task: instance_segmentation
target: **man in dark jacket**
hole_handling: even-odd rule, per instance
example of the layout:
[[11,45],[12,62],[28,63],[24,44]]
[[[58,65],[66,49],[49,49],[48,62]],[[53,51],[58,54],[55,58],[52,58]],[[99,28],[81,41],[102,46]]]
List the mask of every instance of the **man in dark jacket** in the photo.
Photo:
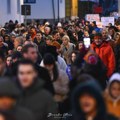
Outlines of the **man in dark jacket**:
[[46,43],[44,39],[43,41],[42,34],[41,32],[37,32],[36,36],[34,40],[34,43],[36,43],[38,47],[38,49],[41,55],[43,56],[46,45]]
[[35,120],[34,115],[33,117],[33,113],[32,113],[28,110],[21,107],[16,106],[16,101],[20,94],[20,92],[18,88],[17,88],[15,83],[11,80],[7,78],[1,78],[0,81],[0,111],[9,112],[13,117],[14,115],[15,120]]
[[72,111],[73,111],[70,117],[70,114],[67,118],[67,116],[65,116],[65,120],[116,120],[118,119],[113,116],[107,114],[105,105],[104,100],[102,94],[102,92],[99,86],[94,80],[89,80],[91,81],[87,81],[82,83],[77,86],[73,93],[72,100]]
[[51,94],[45,90],[43,88],[43,84],[44,84],[42,80],[38,80],[37,75],[37,73],[35,69],[34,63],[33,63],[29,60],[23,60],[19,63],[18,68],[18,77],[19,83],[21,87],[23,90],[22,94],[18,103],[18,105],[23,106],[32,111],[33,111],[34,114],[37,120],[51,120],[55,119],[51,117],[47,117],[49,113],[53,113],[53,114],[57,112],[57,106],[53,99]]
[[22,52],[23,58],[28,59],[29,59],[34,63],[38,73],[39,78],[43,80],[44,80],[44,84],[45,82],[44,87],[46,89],[53,94],[54,93],[54,89],[52,84],[50,76],[47,70],[48,69],[46,69],[42,67],[37,63],[38,57],[38,55],[36,47],[34,45],[28,44],[30,45],[25,45],[22,50]]

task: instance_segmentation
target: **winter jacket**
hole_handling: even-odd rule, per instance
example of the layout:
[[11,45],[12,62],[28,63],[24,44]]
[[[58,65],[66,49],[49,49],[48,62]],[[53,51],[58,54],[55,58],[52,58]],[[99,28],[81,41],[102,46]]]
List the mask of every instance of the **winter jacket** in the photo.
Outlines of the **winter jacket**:
[[36,43],[38,47],[39,52],[43,57],[44,52],[46,48],[46,45],[45,40],[41,39],[41,41],[39,43],[35,37],[34,42],[35,43]]
[[[20,93],[20,92],[16,85],[11,79],[3,77],[1,77],[0,80],[0,96],[6,96],[13,97],[15,100],[19,97]],[[15,104],[11,107],[12,108],[6,111],[9,112],[13,115],[12,116],[16,117],[15,118],[15,120],[36,120],[34,117],[32,112],[27,109],[23,108],[25,107],[20,107]],[[3,111],[1,108],[0,111]]]
[[112,116],[110,116],[107,114],[105,105],[104,100],[102,94],[102,92],[98,84],[93,80],[94,81],[90,80],[92,81],[87,81],[82,83],[77,86],[73,92],[71,101],[72,107],[72,111],[70,116],[65,116],[65,120],[86,120],[86,119],[85,115],[80,107],[79,100],[79,99],[84,93],[88,93],[90,95],[94,98],[95,98],[95,99],[97,103],[97,114],[93,120],[118,120]]
[[116,65],[116,72],[119,72],[120,74],[120,45],[116,45],[114,49],[115,53]]
[[94,44],[96,43],[92,43],[91,48],[93,49],[103,62],[104,64],[107,68],[107,76],[110,77],[114,71],[115,69],[115,56],[113,51],[111,47],[108,43],[105,42],[100,46],[99,47]]
[[56,113],[57,111],[57,106],[52,97],[50,93],[43,89],[43,84],[41,80],[36,79],[34,83],[28,88],[27,89],[23,89],[23,91],[18,103],[18,105],[22,106],[30,110],[34,113],[36,120],[54,120],[54,118],[50,117],[49,118],[47,117],[49,113]]
[[59,71],[58,69],[59,75],[56,81],[53,82],[54,90],[55,90],[55,94],[54,98],[56,102],[61,102],[67,98],[67,95],[69,91],[69,86],[68,88],[69,82],[68,77],[66,73],[62,70],[59,69]]
[[70,56],[74,49],[75,49],[75,45],[73,43],[69,43],[69,48],[66,48],[62,43],[61,48],[61,53],[63,57],[66,61],[67,64],[70,64],[71,63]]
[[43,67],[39,66],[40,65],[35,64],[36,70],[38,71],[38,75],[41,81],[41,78],[44,82],[44,86],[43,84],[44,89],[48,90],[51,94],[54,94],[54,90],[53,85],[51,81],[51,80],[48,70]]
[[104,96],[107,107],[108,112],[113,115],[114,115],[119,118],[120,118],[120,97],[119,95],[117,99],[113,99],[111,96],[109,90],[110,92],[110,85],[115,81],[116,81],[120,82],[120,74],[116,73],[114,74],[113,74],[109,81],[107,90],[105,91]]
[[36,119],[31,111],[29,111],[29,110],[22,107],[17,107],[19,106],[16,107],[10,111],[15,117],[16,120],[36,120]]

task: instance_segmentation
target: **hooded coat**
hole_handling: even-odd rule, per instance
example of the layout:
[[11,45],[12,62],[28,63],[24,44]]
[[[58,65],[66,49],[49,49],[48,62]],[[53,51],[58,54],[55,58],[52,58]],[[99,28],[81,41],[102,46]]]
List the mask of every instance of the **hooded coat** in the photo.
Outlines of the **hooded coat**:
[[79,102],[80,95],[81,96],[85,93],[87,93],[91,95],[93,97],[94,97],[97,102],[97,112],[98,110],[96,117],[92,119],[95,120],[116,120],[116,118],[114,118],[114,117],[107,114],[105,105],[104,100],[102,96],[102,92],[98,84],[94,81],[88,81],[83,83],[82,83],[77,86],[72,95],[72,116],[65,117],[65,120],[86,120],[85,115],[80,107]]
[[55,118],[49,117],[50,118],[47,117],[49,113],[54,113],[54,115],[57,111],[57,105],[54,101],[50,93],[43,89],[43,82],[40,80],[36,79],[34,83],[28,88],[27,89],[23,89],[23,91],[18,103],[18,105],[23,106],[28,109],[32,111],[34,113],[36,120],[52,120]]
[[107,107],[108,112],[111,114],[115,115],[115,116],[120,118],[120,97],[119,95],[117,99],[113,99],[110,94],[110,92],[109,94],[111,84],[115,81],[116,81],[120,82],[120,74],[116,73],[112,75],[109,81],[107,90],[105,92],[104,96]]
[[[14,97],[12,98],[17,99],[19,97],[20,93],[20,91],[19,90],[14,82],[7,78],[1,78],[0,81],[0,96],[5,96]],[[22,107],[16,106],[18,105],[13,105],[12,108],[7,111],[8,112],[12,114],[15,118],[15,120],[36,120],[33,115],[33,113],[27,109],[26,109]]]

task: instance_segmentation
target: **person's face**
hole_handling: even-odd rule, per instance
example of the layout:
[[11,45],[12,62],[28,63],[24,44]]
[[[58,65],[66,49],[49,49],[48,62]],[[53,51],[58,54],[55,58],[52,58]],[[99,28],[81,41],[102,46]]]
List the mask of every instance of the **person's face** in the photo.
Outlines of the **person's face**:
[[73,63],[76,59],[76,54],[74,53],[72,53],[72,61]]
[[0,39],[0,46],[4,45],[3,44],[3,41],[1,37]]
[[115,34],[114,33],[114,32],[111,28],[109,31],[110,36],[111,35]]
[[79,47],[78,45],[79,49],[80,51],[83,47],[84,46],[83,43],[79,43]]
[[1,31],[2,35],[5,35],[5,33],[6,35],[5,30],[3,30]]
[[45,65],[45,67],[49,72],[53,70],[54,66],[55,65],[50,64],[52,65]]
[[87,26],[84,28],[88,31],[89,31],[89,27]]
[[68,41],[66,38],[63,38],[63,45],[66,45],[64,46],[68,45],[69,42]]
[[14,41],[14,48],[17,48],[20,44],[18,40],[16,38]]
[[5,96],[6,97],[2,96],[4,97],[0,97],[0,109],[3,110],[7,110],[11,109],[11,107],[15,104],[15,100],[13,98]]
[[37,33],[36,35],[36,39],[39,40],[41,40],[42,37],[41,33]]
[[116,38],[115,38],[117,42],[120,38],[120,36],[118,35],[116,35]]
[[96,31],[94,30],[93,29],[92,34],[96,34]]
[[91,26],[94,27],[94,23],[91,23]]
[[106,31],[103,31],[102,34],[102,38],[107,38],[108,35]]
[[88,94],[84,94],[79,98],[79,102],[81,110],[86,114],[92,113],[92,112],[96,111],[97,103],[95,99],[96,98],[94,98]]
[[35,70],[32,65],[19,65],[18,70],[18,77],[20,85],[24,88],[26,88],[30,87],[33,83],[35,79],[37,76],[37,74]]
[[117,28],[120,32],[120,25],[118,25]]
[[5,38],[5,41],[8,41],[9,39],[9,37],[7,35]]
[[35,63],[36,63],[37,59],[38,59],[38,55],[37,50],[36,48],[29,48],[27,53],[24,54],[26,55],[22,55],[26,58],[29,59]]
[[5,63],[1,58],[0,60],[0,74],[2,74],[5,68]]
[[85,31],[84,34],[84,36],[88,37],[89,35],[87,31]]
[[32,28],[31,31],[32,35],[35,31],[35,28]]
[[112,84],[110,88],[110,92],[112,96],[112,97],[116,99],[116,98],[120,97],[120,83],[116,82],[112,83]]
[[101,38],[96,36],[95,38],[94,36],[94,43],[99,46],[100,45],[102,44],[102,39]]
[[61,28],[58,28],[58,30],[60,34],[64,32],[63,28],[59,27]]
[[50,27],[49,29],[47,28],[45,28],[45,34],[48,35],[49,35],[50,31]]
[[22,50],[22,46],[18,46],[17,49],[18,52],[21,52]]
[[60,39],[60,35],[61,34],[57,33],[53,36],[55,40],[56,40]]
[[14,43],[14,41],[16,37],[15,36],[11,36],[11,39]]
[[6,120],[2,114],[0,114],[0,120]]
[[9,66],[12,64],[12,57],[7,57],[6,63],[8,67]]
[[47,39],[46,42],[47,45],[51,45],[51,40]]

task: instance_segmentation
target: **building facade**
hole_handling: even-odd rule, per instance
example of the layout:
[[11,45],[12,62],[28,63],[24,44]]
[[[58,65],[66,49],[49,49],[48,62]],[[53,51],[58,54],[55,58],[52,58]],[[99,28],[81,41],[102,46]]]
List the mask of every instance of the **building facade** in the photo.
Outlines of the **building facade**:
[[78,0],[65,0],[65,7],[66,13],[66,17],[74,17],[78,16]]
[[56,19],[61,18],[59,19],[65,18],[65,0],[35,0],[35,3],[25,3],[27,6],[27,4],[31,5],[31,15],[26,17],[28,18],[26,19]]
[[2,25],[2,27],[5,23],[6,22],[10,21],[8,20],[13,20],[13,21],[17,20],[21,23],[22,23],[24,19],[22,15],[21,14],[21,5],[23,4],[23,0],[0,0],[0,25]]

